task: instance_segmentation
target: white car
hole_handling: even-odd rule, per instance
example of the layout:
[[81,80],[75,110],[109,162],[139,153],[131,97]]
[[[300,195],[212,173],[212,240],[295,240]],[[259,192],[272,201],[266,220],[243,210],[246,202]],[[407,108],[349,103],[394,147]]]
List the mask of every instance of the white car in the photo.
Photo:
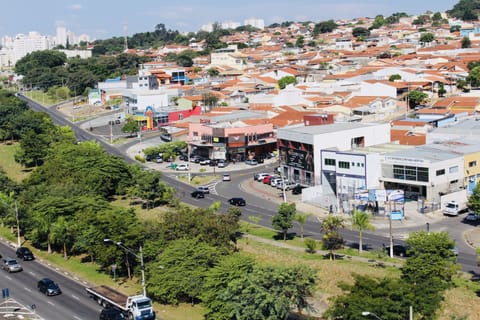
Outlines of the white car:
[[230,174],[223,174],[222,181],[231,181],[231,177]]
[[270,184],[272,187],[276,187],[278,185],[276,184],[282,183],[282,180],[284,179],[280,178],[275,178],[271,180]]
[[210,192],[209,187],[207,186],[200,186],[196,188],[198,189],[196,190],[203,192],[205,194],[209,194]]
[[258,164],[257,160],[253,159],[249,159],[251,160],[245,160],[245,164],[250,165],[256,165]]
[[258,173],[254,175],[254,180],[259,181],[263,181],[263,178],[270,175],[271,174],[265,173]]
[[188,171],[189,169],[189,168],[188,164],[179,164],[178,166],[177,164],[176,170],[179,171]]

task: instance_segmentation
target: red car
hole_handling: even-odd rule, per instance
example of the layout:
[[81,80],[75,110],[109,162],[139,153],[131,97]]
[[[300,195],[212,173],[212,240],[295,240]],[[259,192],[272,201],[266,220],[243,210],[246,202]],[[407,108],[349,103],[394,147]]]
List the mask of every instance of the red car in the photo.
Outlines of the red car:
[[270,182],[270,178],[273,176],[268,175],[263,178],[263,183],[265,184],[269,184]]

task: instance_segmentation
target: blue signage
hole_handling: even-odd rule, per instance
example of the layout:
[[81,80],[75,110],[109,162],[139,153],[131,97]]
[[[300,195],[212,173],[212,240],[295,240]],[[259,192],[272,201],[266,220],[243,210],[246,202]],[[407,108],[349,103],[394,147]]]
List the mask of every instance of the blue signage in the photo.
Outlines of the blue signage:
[[9,298],[10,294],[9,293],[9,288],[2,288],[2,298],[4,299]]
[[390,213],[391,219],[392,220],[402,220],[404,216],[403,211],[401,210],[395,210]]

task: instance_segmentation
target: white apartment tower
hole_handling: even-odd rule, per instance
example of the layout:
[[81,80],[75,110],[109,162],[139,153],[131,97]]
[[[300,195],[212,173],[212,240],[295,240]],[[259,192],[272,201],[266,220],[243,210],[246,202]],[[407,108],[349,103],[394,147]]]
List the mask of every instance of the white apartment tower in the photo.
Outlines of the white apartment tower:
[[265,23],[263,19],[250,18],[245,20],[244,21],[244,25],[249,25],[259,29],[263,30],[265,26]]
[[[55,44],[56,45],[61,45],[65,47],[66,47],[68,34],[67,31],[66,27],[63,25],[58,25],[56,29]],[[71,41],[72,39],[68,40]]]

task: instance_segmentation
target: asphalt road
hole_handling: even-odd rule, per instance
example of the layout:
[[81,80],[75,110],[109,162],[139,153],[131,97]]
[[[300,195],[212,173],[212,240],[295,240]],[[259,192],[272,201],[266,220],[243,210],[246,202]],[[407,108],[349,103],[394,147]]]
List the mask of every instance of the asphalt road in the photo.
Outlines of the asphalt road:
[[[100,306],[90,299],[86,293],[85,285],[79,282],[72,280],[70,276],[59,272],[37,261],[27,261],[17,260],[23,266],[23,271],[16,273],[10,273],[0,269],[0,288],[9,288],[10,297],[27,306],[35,305],[35,310],[38,315],[44,319],[53,320],[62,320],[67,319],[86,320],[97,319],[101,310]],[[37,290],[37,281],[45,277],[50,278],[59,284],[63,294],[56,296],[48,297]],[[0,254],[5,257],[11,257],[15,258],[15,252],[14,248],[0,242]]]

